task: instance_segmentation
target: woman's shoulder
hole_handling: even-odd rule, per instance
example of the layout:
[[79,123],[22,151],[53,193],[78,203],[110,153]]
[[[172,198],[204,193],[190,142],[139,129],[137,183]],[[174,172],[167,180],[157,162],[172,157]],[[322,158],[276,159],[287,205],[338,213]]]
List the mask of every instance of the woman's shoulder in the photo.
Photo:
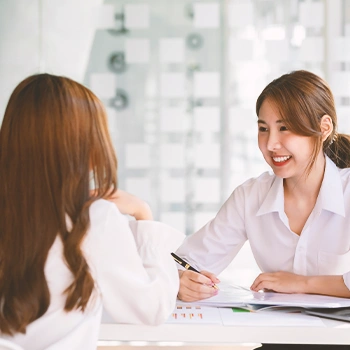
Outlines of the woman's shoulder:
[[101,244],[104,245],[103,241],[107,242],[114,237],[113,240],[119,240],[123,237],[125,232],[129,231],[128,218],[120,212],[115,204],[103,199],[99,199],[92,203],[89,209],[89,217],[90,223],[86,238],[86,250],[90,249],[94,250],[96,246]]
[[340,179],[342,189],[343,193],[346,198],[349,198],[350,194],[350,168],[346,168],[340,169],[338,168]]
[[328,157],[326,157],[326,170],[325,177],[329,177],[331,180],[329,181],[333,183],[338,174],[343,187],[347,187],[350,183],[350,168],[340,168]]
[[97,199],[92,203],[90,207],[90,211],[100,211],[100,210],[104,211],[109,209],[116,206],[115,205],[115,204],[105,199]]
[[113,216],[114,219],[118,220],[127,220],[124,215],[122,215],[115,204],[107,200],[103,199],[98,199],[91,204],[89,211],[91,227],[93,227],[103,225],[106,223],[109,217]]
[[237,188],[241,188],[242,190],[247,191],[257,189],[270,188],[272,184],[275,180],[276,176],[273,172],[267,171],[265,172],[264,172],[260,175],[259,176],[250,178],[237,187]]
[[104,216],[108,215],[109,212],[115,208],[116,208],[115,204],[112,203],[107,200],[103,199],[98,199],[91,204],[90,209],[90,216],[93,215],[104,215]]
[[350,168],[344,168],[342,169],[338,168],[339,172],[339,174],[343,182],[345,181],[345,182],[349,183],[350,181]]
[[235,188],[232,193],[229,200],[239,201],[240,202],[249,200],[249,204],[251,200],[256,202],[260,199],[265,197],[274,185],[278,187],[278,183],[274,183],[279,180],[272,172],[267,171],[258,176],[250,178]]

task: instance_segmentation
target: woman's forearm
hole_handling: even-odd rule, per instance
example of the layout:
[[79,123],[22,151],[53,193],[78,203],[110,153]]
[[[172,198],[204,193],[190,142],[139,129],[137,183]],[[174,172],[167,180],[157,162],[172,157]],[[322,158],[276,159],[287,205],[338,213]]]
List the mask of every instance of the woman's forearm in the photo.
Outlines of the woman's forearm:
[[308,276],[305,287],[306,288],[305,293],[314,294],[319,294],[333,296],[341,297],[350,298],[350,291],[343,281],[343,276],[339,275],[335,276]]

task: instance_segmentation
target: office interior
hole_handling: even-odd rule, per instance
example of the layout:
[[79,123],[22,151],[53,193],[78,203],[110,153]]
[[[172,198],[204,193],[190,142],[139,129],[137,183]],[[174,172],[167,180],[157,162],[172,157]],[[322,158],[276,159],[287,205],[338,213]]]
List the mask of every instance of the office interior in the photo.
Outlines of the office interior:
[[[146,200],[152,208],[155,219],[168,224],[187,234],[194,232],[212,218],[236,186],[249,178],[269,170],[257,146],[257,131],[255,107],[256,98],[267,83],[285,73],[299,69],[309,70],[323,77],[329,84],[335,96],[339,122],[339,132],[350,133],[350,0],[59,0],[0,0],[0,116],[1,120],[10,94],[16,85],[27,76],[41,71],[69,77],[86,85],[104,102],[108,114],[110,130],[118,158],[119,187]],[[248,287],[259,272],[247,243],[222,277]]]

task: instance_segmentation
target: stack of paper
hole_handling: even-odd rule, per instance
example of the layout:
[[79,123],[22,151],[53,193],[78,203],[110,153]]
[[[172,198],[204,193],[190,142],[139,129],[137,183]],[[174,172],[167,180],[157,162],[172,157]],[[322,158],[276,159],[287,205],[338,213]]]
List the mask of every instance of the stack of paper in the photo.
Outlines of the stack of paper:
[[270,292],[254,292],[246,288],[230,284],[220,283],[219,287],[220,289],[218,295],[199,301],[198,304],[204,306],[227,307],[235,307],[251,305],[269,305],[290,307],[313,308],[337,308],[346,307],[350,308],[350,299],[344,298],[310,294],[290,294]]
[[247,288],[223,282],[219,284],[219,293],[213,297],[192,303],[178,302],[177,306],[167,323],[207,323],[216,324],[220,323],[227,326],[233,325],[298,326],[324,326],[322,321],[317,317],[321,317],[350,322],[350,299],[310,294],[291,294],[268,292],[254,292]]

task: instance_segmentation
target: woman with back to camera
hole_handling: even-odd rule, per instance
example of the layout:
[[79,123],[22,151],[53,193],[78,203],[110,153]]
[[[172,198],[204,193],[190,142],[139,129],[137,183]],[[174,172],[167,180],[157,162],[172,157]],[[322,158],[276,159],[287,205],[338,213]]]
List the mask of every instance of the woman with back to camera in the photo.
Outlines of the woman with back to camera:
[[251,289],[257,291],[265,289],[285,293],[311,293],[350,298],[350,168],[350,136],[337,133],[337,119],[333,96],[327,84],[319,76],[307,71],[295,71],[284,75],[268,84],[257,99],[256,108],[258,119],[258,145],[265,159],[275,174],[266,172],[256,178],[250,179],[236,188],[214,218],[201,229],[187,238],[177,251],[178,255],[195,267],[201,274],[191,271],[180,271],[180,285],[179,298],[185,301],[199,300],[216,294],[217,290],[210,286],[219,281],[216,275],[225,269],[236,255],[246,240],[249,240],[254,257],[262,272],[252,284]]
[[[166,232],[149,232],[145,235],[133,235],[127,221],[115,204],[103,199],[111,194],[118,205],[138,220],[151,219],[149,207],[141,200],[122,191],[116,191],[117,185],[116,172],[117,162],[108,131],[106,117],[102,103],[89,89],[70,79],[48,74],[39,74],[27,78],[18,85],[10,97],[0,132],[0,306],[0,335],[13,341],[28,350],[96,349],[100,321],[103,306],[117,323],[159,324],[164,321],[173,309],[178,291],[178,273],[169,252],[161,248],[167,238]],[[91,176],[96,186],[95,192],[90,189]]]

